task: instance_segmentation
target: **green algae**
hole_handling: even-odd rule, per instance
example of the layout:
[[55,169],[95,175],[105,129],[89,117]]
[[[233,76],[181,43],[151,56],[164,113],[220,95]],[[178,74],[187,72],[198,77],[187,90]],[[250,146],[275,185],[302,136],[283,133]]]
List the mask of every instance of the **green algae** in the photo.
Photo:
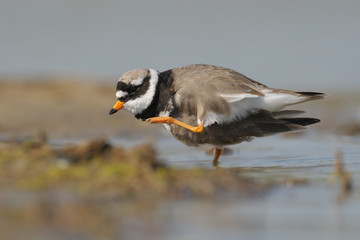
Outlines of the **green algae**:
[[110,193],[120,197],[139,197],[144,196],[148,197],[169,196],[214,196],[220,191],[248,192],[257,189],[263,190],[268,187],[263,184],[259,184],[250,179],[242,177],[239,170],[235,169],[176,169],[168,167],[158,159],[154,147],[150,144],[146,144],[127,149],[111,145],[104,140],[96,140],[66,147],[55,149],[45,143],[39,142],[7,143],[1,143],[0,164],[0,186],[22,190],[45,190],[64,189],[84,194],[101,193]]

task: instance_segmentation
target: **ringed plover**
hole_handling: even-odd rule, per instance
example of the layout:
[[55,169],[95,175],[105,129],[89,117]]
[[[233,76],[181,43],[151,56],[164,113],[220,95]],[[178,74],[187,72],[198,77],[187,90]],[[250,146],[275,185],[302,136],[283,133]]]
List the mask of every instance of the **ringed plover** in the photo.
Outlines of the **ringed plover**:
[[193,146],[208,144],[215,146],[215,155],[213,161],[214,166],[218,166],[218,160],[222,152],[223,146],[249,141],[255,137],[260,137],[279,133],[304,129],[304,126],[316,123],[321,120],[314,118],[300,118],[295,116],[304,112],[296,110],[281,110],[288,106],[308,101],[324,98],[324,94],[316,92],[299,92],[272,88],[251,79],[231,69],[212,65],[196,64],[172,69],[162,72],[151,69],[138,69],[127,72],[117,81],[116,94],[117,101],[108,114],[113,114],[123,108],[133,113],[135,117],[150,123],[161,124],[172,133],[175,138],[188,145]]

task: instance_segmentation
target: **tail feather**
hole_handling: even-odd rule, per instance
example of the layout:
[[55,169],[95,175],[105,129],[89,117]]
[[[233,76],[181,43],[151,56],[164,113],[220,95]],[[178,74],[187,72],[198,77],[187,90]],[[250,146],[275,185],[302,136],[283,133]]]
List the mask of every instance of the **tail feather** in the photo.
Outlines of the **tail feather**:
[[[320,122],[320,120],[315,118],[279,118],[275,117],[272,113],[265,111],[261,111],[256,114],[250,116],[241,122],[242,123],[241,132],[246,135],[251,136],[257,137],[269,135],[286,132],[297,131],[305,129],[305,126],[313,124]],[[291,113],[299,113],[302,111],[291,110],[287,110]]]
[[267,92],[263,98],[263,102],[260,107],[261,108],[268,111],[272,112],[276,112],[288,106],[310,101],[321,99],[325,97],[325,93],[311,92],[297,92],[288,90],[278,89],[272,89],[271,91]]
[[281,118],[280,120],[286,121],[286,122],[302,126],[305,126],[313,124],[320,122],[320,120],[315,118]]
[[306,96],[325,96],[325,94],[324,93],[314,92],[296,92],[296,93]]
[[327,96],[323,93],[315,92],[297,92],[295,93],[299,94],[304,97],[308,97],[308,98],[307,102],[308,101],[314,100],[321,99],[325,98]]

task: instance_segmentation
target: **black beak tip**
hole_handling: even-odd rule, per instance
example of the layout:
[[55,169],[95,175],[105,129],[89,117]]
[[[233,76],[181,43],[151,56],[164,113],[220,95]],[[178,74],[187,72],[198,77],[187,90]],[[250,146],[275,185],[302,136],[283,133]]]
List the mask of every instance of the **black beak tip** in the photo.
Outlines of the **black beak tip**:
[[109,111],[109,115],[111,115],[117,112],[117,110],[113,108]]

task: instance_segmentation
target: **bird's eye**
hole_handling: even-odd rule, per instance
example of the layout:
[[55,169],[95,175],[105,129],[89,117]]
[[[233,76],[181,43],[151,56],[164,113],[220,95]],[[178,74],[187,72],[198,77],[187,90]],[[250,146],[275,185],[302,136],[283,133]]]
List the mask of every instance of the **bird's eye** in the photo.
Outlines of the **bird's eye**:
[[139,86],[130,85],[127,90],[129,92],[127,93],[132,93],[136,91],[138,87]]

